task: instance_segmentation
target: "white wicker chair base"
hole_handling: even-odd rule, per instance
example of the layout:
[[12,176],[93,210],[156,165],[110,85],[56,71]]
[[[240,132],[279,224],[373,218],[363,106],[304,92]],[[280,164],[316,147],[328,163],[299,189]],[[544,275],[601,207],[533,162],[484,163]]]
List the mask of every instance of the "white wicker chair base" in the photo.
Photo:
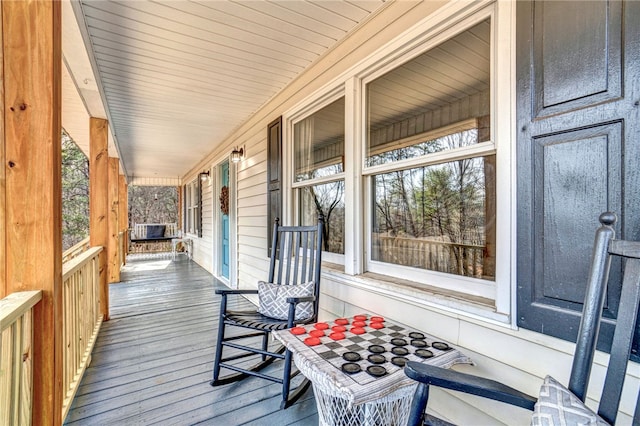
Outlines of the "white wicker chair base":
[[407,386],[399,389],[383,398],[357,405],[352,405],[345,399],[314,385],[314,390],[320,425],[325,426],[341,426],[364,425],[369,426],[394,425],[403,426],[407,424],[412,398],[416,389],[415,385]]

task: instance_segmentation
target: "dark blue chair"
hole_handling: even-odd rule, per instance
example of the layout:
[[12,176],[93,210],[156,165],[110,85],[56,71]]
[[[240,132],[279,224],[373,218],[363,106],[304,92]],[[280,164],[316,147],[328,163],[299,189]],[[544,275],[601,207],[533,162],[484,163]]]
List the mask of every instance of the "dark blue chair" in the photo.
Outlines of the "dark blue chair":
[[[611,259],[615,256],[623,258],[624,274],[616,326],[612,343],[610,360],[597,414],[609,424],[614,424],[617,417],[621,394],[633,341],[640,297],[640,242],[620,240],[615,239],[613,227],[617,217],[612,213],[603,213],[600,217],[601,226],[596,233],[592,262],[568,389],[578,399],[583,402],[585,398],[597,341],[603,306],[605,299]],[[425,423],[425,414],[429,393],[429,387],[433,386],[480,396],[532,410],[538,399],[496,381],[450,370],[413,362],[408,362],[405,368],[406,375],[419,382],[412,404],[409,425],[420,425]],[[640,404],[636,405],[633,425],[640,424]]]
[[[218,334],[211,386],[222,386],[252,376],[282,384],[282,397],[281,408],[286,408],[293,404],[306,390],[310,383],[305,378],[290,395],[291,380],[299,371],[292,372],[292,355],[282,344],[276,349],[269,349],[269,335],[273,331],[291,328],[296,324],[308,324],[316,322],[318,313],[320,286],[323,227],[324,222],[322,216],[314,226],[279,226],[279,219],[275,220],[270,258],[269,274],[266,283],[287,286],[313,282],[313,295],[301,297],[287,297],[288,309],[287,319],[278,319],[264,315],[256,310],[246,311],[236,311],[227,309],[229,295],[259,294],[258,290],[216,290],[216,294],[222,295],[221,301]],[[311,303],[313,307],[312,315],[304,320],[295,320],[296,308],[301,303]],[[278,376],[261,373],[263,369],[275,361],[284,360],[282,375]],[[256,364],[245,367],[235,361],[256,356]],[[221,377],[221,369],[230,370],[234,373]],[[233,353],[227,356],[222,352],[231,347]],[[236,332],[227,333],[230,327]],[[261,343],[252,345],[257,339]]]

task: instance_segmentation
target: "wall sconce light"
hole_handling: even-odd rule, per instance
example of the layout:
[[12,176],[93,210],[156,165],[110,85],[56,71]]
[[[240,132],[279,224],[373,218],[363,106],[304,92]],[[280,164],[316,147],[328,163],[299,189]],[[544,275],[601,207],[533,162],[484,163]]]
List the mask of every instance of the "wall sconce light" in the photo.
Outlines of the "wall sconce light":
[[210,173],[211,172],[207,171],[205,172],[201,172],[199,175],[201,181],[207,181],[209,179]]
[[230,157],[231,162],[236,163],[240,162],[244,157],[244,150],[241,146],[241,148],[236,148],[231,152]]

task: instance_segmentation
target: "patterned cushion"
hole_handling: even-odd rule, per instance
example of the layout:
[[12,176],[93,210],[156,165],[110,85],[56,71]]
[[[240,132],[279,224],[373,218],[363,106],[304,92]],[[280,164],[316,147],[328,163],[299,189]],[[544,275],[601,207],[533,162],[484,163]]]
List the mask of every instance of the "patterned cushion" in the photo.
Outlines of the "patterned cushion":
[[[296,297],[313,296],[315,286],[313,281],[296,285],[280,285],[259,281],[258,285],[259,303],[259,307],[258,312],[266,316],[273,318],[286,320],[288,318],[289,304],[285,300],[290,297]],[[313,316],[313,304],[310,302],[304,302],[297,305],[295,315],[295,320],[299,321],[308,319]]]
[[574,425],[609,425],[604,420],[592,411],[578,398],[565,387],[550,376],[547,376],[540,390],[539,398],[535,406],[531,424],[533,426]]

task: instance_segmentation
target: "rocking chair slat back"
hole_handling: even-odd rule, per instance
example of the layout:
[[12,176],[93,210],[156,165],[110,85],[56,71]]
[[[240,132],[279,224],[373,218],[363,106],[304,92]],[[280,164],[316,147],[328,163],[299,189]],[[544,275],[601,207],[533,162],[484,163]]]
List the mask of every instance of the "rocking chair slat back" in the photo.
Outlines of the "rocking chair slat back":
[[[321,262],[323,218],[320,218],[317,224],[308,226],[279,226],[279,219],[275,219],[276,224],[273,229],[272,252],[278,254],[271,256],[268,280],[270,282],[282,285],[295,285],[307,282],[314,281],[317,293],[320,280],[320,268],[316,268],[316,264]],[[314,312],[317,312],[318,304],[318,298],[314,303]]]
[[[623,281],[617,318],[617,326],[615,330],[611,348],[609,363],[599,406],[598,414],[610,423],[614,424],[618,411],[630,352],[632,346],[638,309],[640,301],[640,243],[614,240],[610,246],[609,253],[623,256],[627,257]],[[616,243],[625,243],[624,246],[631,247],[635,246],[635,254],[631,251],[618,250],[622,245]],[[640,420],[636,415],[633,424],[638,424]]]
[[596,232],[592,256],[592,261],[588,279],[582,315],[568,388],[579,398],[584,401],[591,371],[595,351],[606,292],[607,281],[609,274],[611,259],[607,252],[607,248],[615,233],[612,226],[617,218],[611,213],[603,213],[600,218],[602,224]]

